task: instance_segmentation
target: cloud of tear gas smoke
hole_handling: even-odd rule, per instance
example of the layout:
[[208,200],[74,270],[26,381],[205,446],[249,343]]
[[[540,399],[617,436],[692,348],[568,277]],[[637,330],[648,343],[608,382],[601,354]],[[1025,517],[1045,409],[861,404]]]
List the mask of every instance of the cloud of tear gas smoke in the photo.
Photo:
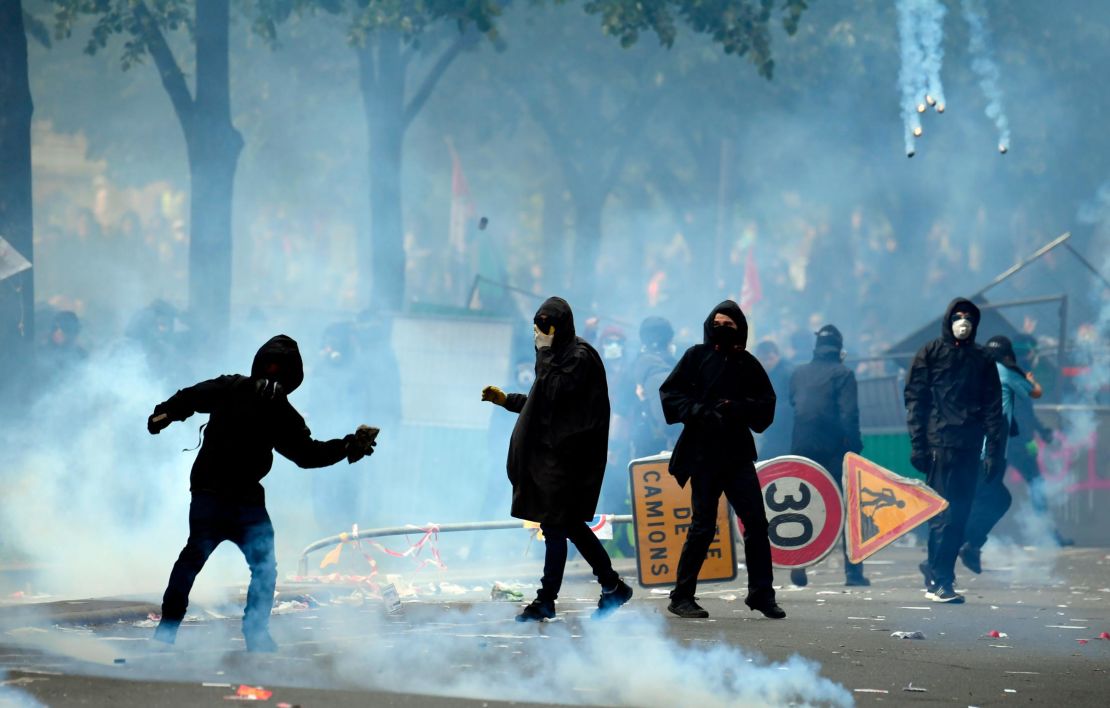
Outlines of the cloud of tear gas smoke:
[[[1110,339],[1110,294],[1103,282],[1092,275],[1088,292],[1098,316],[1088,329],[1080,332],[1077,342],[1079,359],[1087,365],[1085,372],[1076,379],[1077,399],[1071,402],[1078,404],[1076,409],[1067,408],[1062,411],[1065,434],[1086,450],[1094,439],[1097,423],[1092,407],[1097,403],[1100,391],[1110,388],[1110,350],[1107,343]],[[1098,190],[1094,198],[1081,206],[1078,215],[1079,221],[1093,226],[1101,242],[1105,244],[1110,236],[1110,183],[1104,183]],[[1095,254],[1095,263],[1100,265],[1100,273],[1110,272],[1110,248],[1104,247],[1104,253]]]
[[[573,631],[566,623],[546,624],[539,628],[507,633],[503,626],[487,626],[489,634],[466,635],[456,642],[450,634],[451,612],[438,615],[434,632],[407,635],[387,646],[374,640],[339,654],[335,670],[366,687],[464,697],[525,701],[541,696],[550,701],[571,704],[629,705],[666,708],[677,705],[721,706],[852,705],[851,695],[844,687],[820,676],[818,664],[795,656],[782,663],[770,663],[758,655],[723,642],[683,645],[666,635],[665,622],[660,616],[632,610],[601,623],[587,624]],[[523,655],[494,645],[506,645],[524,639]],[[477,661],[474,653],[479,642],[483,647]]]
[[[24,418],[3,422],[5,507],[3,520],[6,546],[41,568],[33,590],[57,596],[92,596],[117,593],[156,593],[167,579],[171,565],[188,533],[188,471],[192,458],[179,452],[196,443],[196,428],[187,424],[165,437],[153,438],[145,431],[145,420],[154,404],[166,396],[165,386],[154,378],[138,350],[122,348],[94,353],[86,366],[71,369],[37,401]],[[227,565],[216,557],[214,569]],[[202,597],[209,582],[204,582],[199,591]]]
[[18,689],[17,686],[39,680],[44,680],[30,677],[15,679],[8,679],[5,673],[0,673],[0,705],[9,708],[46,708],[43,704],[28,694]]
[[948,10],[939,0],[919,0],[919,21],[917,29],[922,49],[922,67],[926,75],[928,97],[939,111],[943,111],[946,101],[941,75],[944,55],[943,42],[944,37],[943,22]]
[[924,69],[925,55],[919,42],[918,0],[899,0],[897,7],[899,36],[901,55],[901,67],[898,78],[902,99],[902,115],[904,126],[905,147],[907,156],[912,157],[915,153],[915,137],[920,135],[922,129],[919,108],[925,102],[926,76]]
[[1010,146],[1010,126],[1003,104],[1003,96],[1000,84],[1001,77],[998,65],[995,60],[990,31],[987,25],[988,18],[986,8],[981,0],[962,0],[962,10],[969,27],[969,48],[972,69],[979,78],[979,84],[987,103],[985,113],[995,124],[998,131],[998,149],[1004,153]]

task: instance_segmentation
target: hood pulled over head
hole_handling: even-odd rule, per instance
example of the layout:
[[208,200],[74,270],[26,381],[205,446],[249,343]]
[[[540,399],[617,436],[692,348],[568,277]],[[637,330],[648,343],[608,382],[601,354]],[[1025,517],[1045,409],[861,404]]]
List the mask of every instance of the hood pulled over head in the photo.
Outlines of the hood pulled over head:
[[555,349],[559,349],[573,342],[576,336],[573,315],[570,305],[563,299],[559,297],[550,297],[538,309],[534,318],[534,324],[541,328],[546,335],[549,326],[555,326],[555,338],[551,346]]
[[711,312],[703,324],[703,335],[705,344],[717,344],[714,334],[714,320],[717,314],[726,315],[736,323],[738,332],[736,344],[742,348],[746,348],[748,329],[746,318],[738,304],[731,300],[726,300],[717,305]]
[[297,342],[290,337],[282,334],[270,338],[257,352],[252,363],[251,378],[256,381],[265,379],[279,382],[286,393],[290,393],[302,383],[304,376],[303,365]]
[[[947,342],[954,343],[968,344],[974,342],[980,321],[981,314],[979,309],[976,305],[966,298],[959,297],[954,299],[948,306],[941,324],[942,330],[942,336]],[[958,312],[963,312],[967,313],[972,326],[970,335],[962,340],[958,340],[953,332],[953,315]]]

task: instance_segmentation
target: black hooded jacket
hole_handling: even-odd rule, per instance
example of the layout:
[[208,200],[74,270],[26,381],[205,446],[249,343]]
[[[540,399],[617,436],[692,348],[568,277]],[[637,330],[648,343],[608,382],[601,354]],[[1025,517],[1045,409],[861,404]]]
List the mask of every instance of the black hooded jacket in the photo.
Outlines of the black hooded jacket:
[[[794,421],[791,448],[792,453],[820,461],[842,456],[847,452],[861,453],[862,447],[858,403],[858,388],[854,373],[841,363],[839,349],[817,348],[812,361],[797,368],[792,376],[789,389],[790,403],[794,410]],[[837,469],[829,471],[836,477],[841,471]]]
[[575,335],[573,316],[569,303],[553,296],[543,303],[536,317],[546,316],[556,329],[552,347],[536,351],[536,378],[528,394],[509,394],[504,408],[519,414],[511,439],[507,463],[508,477],[513,486],[512,517],[559,526],[589,520],[594,516],[606,465],[610,410],[605,371],[601,358],[591,345]]
[[[747,469],[756,458],[756,450],[751,431],[762,432],[773,422],[776,397],[768,377],[759,361],[743,348],[747,338],[747,322],[741,310],[733,301],[725,301],[714,308],[704,323],[704,342],[687,350],[659,390],[667,423],[682,423],[683,427],[670,461],[670,471],[682,487],[692,475]],[[712,342],[713,319],[720,312],[737,322],[740,348],[727,351]]]
[[[905,385],[905,400],[911,446],[915,455],[923,456],[934,448],[954,448],[978,454],[986,438],[986,456],[997,461],[1004,457],[1007,428],[1002,411],[1001,386],[996,366],[982,347],[975,343],[980,317],[980,310],[967,299],[957,298],[950,303],[943,318],[941,336],[922,347],[912,362]],[[964,341],[957,340],[951,330],[951,317],[955,311],[968,311],[973,325],[972,334]]]
[[[165,413],[171,421],[184,421],[195,413],[207,413],[210,417],[204,429],[202,446],[191,469],[191,491],[208,492],[249,502],[264,503],[264,490],[259,481],[271,470],[274,449],[301,467],[308,468],[329,466],[343,459],[347,453],[345,440],[314,441],[304,420],[285,397],[303,382],[303,366],[296,342],[287,336],[278,335],[266,342],[255,356],[250,377],[239,375],[224,375],[181,390],[155,408],[154,415]],[[271,397],[264,395],[257,384],[264,379],[280,382],[283,392]]]

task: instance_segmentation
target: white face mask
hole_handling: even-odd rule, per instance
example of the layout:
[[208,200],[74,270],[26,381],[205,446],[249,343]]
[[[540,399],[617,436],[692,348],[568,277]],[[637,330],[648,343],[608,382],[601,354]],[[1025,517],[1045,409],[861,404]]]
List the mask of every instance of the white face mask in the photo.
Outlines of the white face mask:
[[621,357],[623,353],[623,348],[620,342],[613,341],[604,343],[602,347],[602,355],[604,359],[609,360],[617,359]]
[[952,331],[955,338],[960,341],[966,340],[971,335],[973,327],[972,322],[967,319],[959,319],[952,323]]
[[534,340],[536,348],[541,349],[548,348],[552,346],[554,338],[554,327],[551,327],[551,334],[546,334],[542,333],[538,326],[534,324],[533,326]]

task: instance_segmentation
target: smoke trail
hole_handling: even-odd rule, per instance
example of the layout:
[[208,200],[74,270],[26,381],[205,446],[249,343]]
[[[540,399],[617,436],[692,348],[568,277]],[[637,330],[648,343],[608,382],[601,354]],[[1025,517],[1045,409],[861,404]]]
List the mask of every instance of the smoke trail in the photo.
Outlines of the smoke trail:
[[969,52],[972,58],[972,69],[978,75],[980,87],[987,101],[986,113],[994,122],[999,132],[999,151],[1004,152],[1010,148],[1010,130],[1008,120],[1002,104],[1002,92],[1000,86],[1000,72],[994,57],[987,20],[986,10],[981,0],[962,0],[963,14],[969,26]]
[[946,101],[940,74],[943,62],[943,21],[948,9],[938,0],[919,0],[918,7],[919,20],[917,28],[923,56],[923,69],[927,84],[927,94],[935,103],[938,112],[943,112]]
[[904,124],[904,139],[907,156],[912,157],[915,151],[915,135],[921,132],[921,123],[918,111],[918,105],[923,102],[925,85],[924,76],[924,53],[918,40],[917,21],[918,0],[899,0],[897,5],[899,34],[901,50],[901,68],[899,74],[899,84],[902,96],[902,116]]

